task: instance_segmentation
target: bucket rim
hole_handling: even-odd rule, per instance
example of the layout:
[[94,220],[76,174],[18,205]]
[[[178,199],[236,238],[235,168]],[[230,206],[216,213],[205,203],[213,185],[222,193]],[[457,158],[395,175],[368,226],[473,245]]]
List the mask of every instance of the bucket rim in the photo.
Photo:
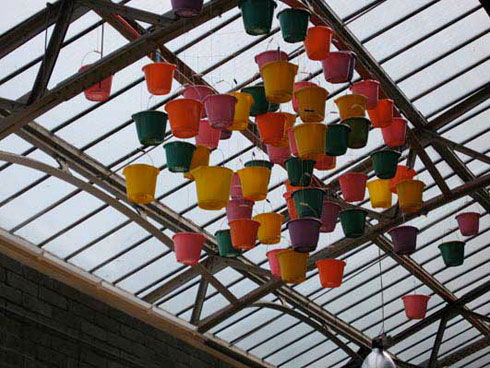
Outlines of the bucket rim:
[[145,65],[142,68],[143,73],[148,67],[158,65],[165,65],[170,67],[174,70],[178,67],[175,64],[162,61],[158,62],[155,62],[149,63]]
[[162,115],[166,118],[168,118],[168,114],[162,111],[156,110],[143,110],[136,113],[132,114],[131,118],[134,120],[135,120],[135,116],[138,116],[144,114],[149,114]]
[[328,261],[334,261],[339,263],[343,263],[344,268],[347,263],[343,260],[339,260],[332,258],[327,258],[325,259],[317,260],[315,263],[316,266],[318,267],[319,264]]
[[402,300],[409,299],[414,297],[418,298],[422,298],[428,300],[432,297],[431,296],[422,294],[408,294],[410,295],[405,295],[401,297]]
[[123,171],[123,175],[125,175],[125,171],[126,173],[129,169],[138,167],[152,169],[152,171],[159,173],[160,171],[158,168],[158,167],[152,165],[139,163],[140,164],[131,164],[124,167]]
[[378,85],[379,87],[380,83],[380,82],[374,79],[365,79],[360,81],[352,83],[353,84],[349,87],[352,91],[352,87],[356,85],[360,85],[362,83],[373,83]]
[[315,84],[313,85],[309,85],[303,86],[299,88],[294,89],[294,86],[293,89],[293,94],[297,99],[297,94],[305,90],[314,89],[321,90],[325,95],[325,99],[328,97],[329,93],[327,89]]
[[177,104],[181,104],[185,102],[188,102],[198,104],[203,108],[203,106],[202,102],[196,99],[188,98],[177,98],[167,102],[164,106],[165,110],[168,114],[168,110],[167,106],[171,106]]
[[[352,93],[353,94],[348,94],[337,97],[334,101],[337,105],[337,101],[341,101],[346,99],[351,98],[355,96],[355,98],[359,98],[365,102],[363,103],[366,103],[368,99],[366,96],[360,94],[356,94]],[[346,120],[348,119],[343,119]]]
[[420,232],[419,228],[416,227],[411,225],[403,225],[399,226],[392,228],[387,231],[387,232],[391,237],[391,233],[396,230],[401,229],[415,229],[418,235],[419,231]]
[[230,232],[230,229],[220,229],[222,230],[218,230],[213,234],[216,236],[219,234],[217,233]]
[[350,118],[343,119],[341,122],[345,124],[348,124],[347,121],[354,120],[361,120],[361,121],[366,123],[369,127],[371,125],[371,121],[368,118],[364,117],[348,117]]
[[175,145],[186,146],[194,148],[194,150],[195,150],[197,146],[189,142],[181,141],[172,141],[164,144],[163,147],[164,148],[170,145]]
[[381,149],[374,152],[370,155],[372,157],[381,153],[385,153],[385,152],[389,153],[393,153],[397,155],[398,158],[399,156],[400,158],[401,154],[400,152],[393,149]]
[[[241,8],[242,4],[247,1],[250,1],[248,0],[240,0],[238,4],[238,7]],[[277,6],[277,3],[275,1],[271,0],[268,1],[272,3],[273,3],[274,8],[278,7]]]
[[349,209],[345,209],[341,211],[340,210],[339,216],[345,213],[354,212],[358,213],[359,212],[364,213],[365,216],[367,216],[368,211],[362,208],[347,208]]
[[310,10],[305,8],[286,8],[277,13],[276,17],[279,19],[280,15],[285,12],[287,11],[290,12],[300,12],[305,13],[309,16],[307,17],[311,17],[311,13],[312,14]]
[[456,218],[454,219],[457,219],[462,216],[465,215],[473,215],[478,216],[479,219],[482,215],[478,212],[472,211],[467,212],[460,213],[454,217]]
[[295,222],[299,222],[300,220],[305,221],[312,221],[318,223],[321,228],[322,223],[323,222],[319,219],[312,217],[301,217],[303,218],[298,218],[289,220],[286,224],[286,228],[289,228],[289,224]]
[[455,240],[454,241],[450,241],[441,243],[438,247],[440,249],[442,249],[442,247],[451,246],[449,245],[454,245],[465,246],[467,242]]
[[175,238],[181,236],[187,236],[187,235],[199,237],[198,238],[203,241],[201,242],[205,242],[206,239],[204,235],[199,233],[193,232],[179,232],[181,233],[177,233],[172,236],[172,240],[175,241]]
[[348,129],[349,134],[352,130],[352,128],[348,125],[342,122],[339,123],[331,123],[327,124],[328,129],[329,129],[336,126],[340,126],[345,128]]

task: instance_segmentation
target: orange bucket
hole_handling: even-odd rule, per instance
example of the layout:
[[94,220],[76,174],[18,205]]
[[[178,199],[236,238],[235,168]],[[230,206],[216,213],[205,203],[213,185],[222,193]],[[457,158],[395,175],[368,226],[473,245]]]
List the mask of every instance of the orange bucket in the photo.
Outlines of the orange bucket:
[[325,288],[334,288],[339,287],[342,283],[343,274],[346,263],[341,260],[329,259],[325,259],[316,262],[322,287]]
[[190,138],[198,135],[201,115],[203,110],[203,106],[201,102],[196,100],[183,98],[184,99],[176,99],[169,102],[165,105],[165,111],[167,112],[170,124],[171,130],[175,137],[180,138]]
[[142,69],[144,73],[147,86],[149,92],[154,95],[163,95],[168,94],[171,90],[174,71],[176,69],[176,65],[169,63],[161,62],[157,62],[151,64],[145,65]]
[[368,112],[369,117],[374,128],[383,128],[387,127],[391,125],[393,121],[393,100],[387,99],[379,99],[376,106],[374,109],[369,109]]
[[262,140],[265,144],[269,144],[273,146],[277,146],[282,143],[282,141],[285,135],[284,132],[286,117],[283,113],[277,113],[270,112],[256,116],[256,123]]
[[281,227],[284,219],[283,215],[276,213],[263,213],[253,217],[253,219],[259,222],[260,226],[258,232],[258,240],[263,244],[267,244],[267,245],[279,243],[281,238]]
[[294,125],[296,121],[296,115],[291,113],[281,112],[279,113],[285,115],[284,131],[284,135],[281,141],[276,147],[280,147],[282,148],[289,147],[289,141],[288,130],[292,128]]
[[306,280],[308,253],[300,253],[293,250],[288,249],[277,253],[277,258],[280,264],[281,276],[282,280],[287,283],[300,283]]
[[193,153],[192,160],[191,162],[189,171],[184,173],[183,174],[184,177],[191,180],[195,180],[191,172],[194,169],[201,166],[209,166],[210,153],[210,149],[207,147],[203,145],[196,145],[196,148]]
[[304,122],[319,122],[323,121],[325,116],[326,100],[328,95],[328,91],[322,87],[316,86],[306,86],[295,91],[294,95],[296,99],[301,120]]
[[296,209],[293,198],[292,197],[292,191],[288,191],[283,194],[283,197],[286,201],[287,206],[289,215],[290,220],[298,218],[297,210]]
[[334,101],[338,107],[340,115],[340,119],[343,120],[354,117],[364,117],[366,109],[367,97],[363,95],[355,94],[350,94],[341,96],[334,100]]
[[248,250],[254,248],[256,242],[257,234],[260,224],[259,222],[251,219],[237,219],[229,222],[229,224],[231,235],[232,245],[234,249]]
[[423,192],[425,185],[422,181],[416,180],[405,180],[396,184],[396,188],[398,196],[399,205],[402,211],[406,213],[410,213],[418,211],[422,207],[423,201]]
[[392,193],[397,194],[396,185],[400,182],[404,180],[408,180],[413,179],[416,173],[415,170],[404,165],[398,165],[397,168],[396,172],[395,177],[391,179],[390,184],[390,188]]
[[316,26],[308,29],[304,44],[307,55],[310,60],[320,61],[324,59],[329,55],[330,51],[330,46],[333,34],[333,30],[331,28],[323,26]]

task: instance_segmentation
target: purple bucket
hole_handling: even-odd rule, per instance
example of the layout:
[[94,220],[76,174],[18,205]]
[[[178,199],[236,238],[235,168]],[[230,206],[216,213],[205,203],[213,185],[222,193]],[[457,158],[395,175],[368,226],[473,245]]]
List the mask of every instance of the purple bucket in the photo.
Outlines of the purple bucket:
[[323,202],[322,216],[321,221],[322,221],[322,225],[319,232],[329,233],[334,231],[336,226],[339,214],[341,210],[341,207],[335,203],[327,201]]
[[315,218],[309,217],[305,217],[291,220],[287,223],[287,227],[289,231],[291,243],[293,248],[296,252],[305,253],[311,252],[315,250],[317,246],[319,238],[319,233],[321,225],[321,221]]
[[229,201],[226,209],[226,213],[228,222],[237,219],[241,219],[245,218],[249,219],[252,217],[252,213],[254,204],[254,202],[246,199],[240,198],[234,198]]
[[240,179],[237,173],[235,172],[233,175],[231,185],[231,189],[230,194],[232,199],[239,199],[243,198]]
[[201,11],[203,3],[203,0],[171,0],[172,9],[175,14],[180,17],[187,18],[197,16]]
[[416,251],[417,235],[419,230],[415,227],[411,226],[399,226],[399,227],[392,229],[388,232],[392,239],[394,251],[400,255],[407,255],[411,254]]

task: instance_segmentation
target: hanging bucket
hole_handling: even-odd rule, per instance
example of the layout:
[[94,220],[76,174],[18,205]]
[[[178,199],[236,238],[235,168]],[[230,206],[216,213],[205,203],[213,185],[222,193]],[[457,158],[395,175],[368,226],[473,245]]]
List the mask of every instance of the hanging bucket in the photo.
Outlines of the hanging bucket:
[[372,124],[373,128],[383,128],[387,127],[391,125],[393,120],[393,100],[387,99],[380,99],[377,103],[376,107],[368,110],[368,114]]
[[314,168],[318,170],[327,170],[334,169],[336,166],[336,157],[334,156],[330,156],[323,154],[318,156],[317,155]]
[[464,261],[464,249],[465,243],[461,241],[449,241],[451,242],[446,242],[439,245],[439,248],[441,252],[444,262],[447,267],[453,267],[462,265]]
[[298,66],[294,64],[284,61],[280,61],[276,62],[271,62],[262,66],[261,73],[263,77],[266,97],[267,100],[273,103],[283,103],[291,101],[293,92],[294,80],[298,70]]
[[406,295],[402,297],[407,318],[412,319],[424,319],[426,315],[427,307],[428,302],[431,296],[413,294],[411,295]]
[[329,124],[326,134],[326,154],[330,156],[339,156],[343,155],[347,152],[349,135],[351,129],[348,125],[342,124]]
[[265,167],[256,166],[252,167],[246,167],[237,171],[240,179],[243,197],[250,200],[255,201],[260,201],[266,199],[268,190],[268,186],[271,174],[271,169]]
[[306,280],[308,253],[300,253],[293,250],[288,249],[280,252],[277,252],[276,256],[279,262],[282,280],[287,283],[300,283]]
[[299,186],[293,186],[288,179],[284,182],[286,189],[286,191],[293,192],[300,189],[303,189],[303,187]]
[[293,128],[291,128],[287,130],[287,132],[289,144],[290,149],[292,154],[297,157],[299,154]]
[[318,85],[312,82],[306,81],[302,81],[298,82],[295,82],[293,86],[293,90],[292,105],[295,112],[297,113],[299,112],[298,103],[297,98],[296,100],[295,92],[305,87],[312,86],[318,86]]
[[[110,76],[97,83],[90,87],[84,90],[84,95],[87,100],[96,102],[100,102],[108,100],[110,96],[113,78],[113,75]],[[82,66],[79,70],[80,73],[85,70],[91,66],[90,64]]]
[[271,145],[267,145],[267,151],[269,158],[272,163],[280,165],[284,165],[284,161],[291,157],[291,152],[289,146],[283,147],[276,147]]
[[367,145],[369,132],[370,122],[367,118],[355,117],[356,118],[351,118],[343,120],[342,123],[348,125],[351,129],[348,138],[348,147],[352,149],[357,149],[365,147]]
[[316,262],[319,274],[321,284],[323,288],[336,288],[341,286],[346,262],[341,260],[329,259],[324,259]]
[[304,44],[307,55],[310,60],[321,61],[328,57],[330,51],[330,47],[333,35],[333,31],[331,28],[323,26],[315,26],[308,29]]
[[189,172],[193,156],[197,146],[187,142],[175,141],[173,142],[166,143],[163,147],[166,153],[167,165],[169,171],[174,173],[183,172]]
[[478,234],[479,230],[479,222],[480,214],[476,212],[468,212],[462,213],[457,215],[456,218],[460,231],[463,236],[473,236]]
[[233,248],[232,243],[230,229],[220,230],[215,233],[216,238],[218,245],[218,249],[220,257],[235,257],[241,255],[241,251],[237,249]]
[[201,11],[203,3],[203,0],[171,0],[172,8],[174,14],[180,17],[184,18],[188,18],[198,16]]
[[277,253],[282,251],[285,249],[274,249],[267,252],[266,255],[268,259],[271,273],[274,278],[281,278],[281,274],[279,261],[277,257]]
[[324,120],[325,116],[325,112],[326,100],[328,95],[328,91],[322,87],[316,86],[307,86],[296,90],[294,93],[298,106],[299,112],[300,117],[303,122],[320,122]]
[[257,116],[255,121],[257,125],[260,135],[261,139],[265,144],[269,144],[277,146],[281,143],[284,136],[284,129],[286,117],[285,118],[284,114],[270,112],[263,114]]
[[226,208],[226,213],[228,222],[237,219],[246,218],[250,219],[252,216],[252,214],[254,203],[253,201],[247,200],[242,198],[230,199]]
[[310,217],[321,219],[322,215],[324,191],[319,188],[303,188],[305,189],[300,189],[293,192],[292,196],[299,218]]
[[315,160],[318,155],[325,154],[327,125],[319,123],[310,123],[308,124],[304,124],[293,126],[293,131],[298,150],[298,156],[302,159],[310,159]]
[[270,169],[272,169],[273,165],[274,164],[269,161],[265,160],[250,160],[243,165],[246,167],[264,167]]
[[235,172],[232,177],[230,193],[232,199],[238,199],[243,198],[242,192],[240,179],[237,173]]
[[254,248],[256,242],[257,234],[260,224],[259,222],[251,219],[237,219],[229,222],[232,244],[235,249],[248,250]]
[[315,161],[311,160],[303,160],[299,158],[295,157],[290,157],[285,163],[285,165],[288,175],[289,182],[294,186],[309,186],[311,182],[313,174],[313,170]]
[[381,208],[386,209],[391,207],[392,201],[392,194],[390,190],[390,180],[386,179],[377,179],[371,181],[367,183],[367,188],[369,192],[370,200],[372,208]]
[[258,230],[258,240],[263,244],[267,244],[267,245],[279,243],[281,238],[281,228],[284,218],[284,216],[280,214],[270,212],[272,213],[265,213],[259,214],[253,217],[253,219],[259,222],[260,226]]
[[279,104],[270,103],[266,98],[265,89],[262,83],[257,84],[257,85],[244,88],[241,91],[245,93],[251,94],[254,100],[254,102],[251,107],[250,112],[250,116],[255,116],[269,112],[276,112],[279,108]]
[[288,133],[287,133],[290,128],[291,130],[296,121],[296,114],[281,112],[279,113],[283,115],[284,115],[285,119],[284,128],[284,135],[281,141],[278,146],[283,148],[285,147],[289,147],[289,138]]
[[176,138],[190,138],[198,135],[201,116],[203,108],[202,103],[196,100],[183,98],[170,101],[165,105],[165,109],[168,115],[171,129],[172,132]]
[[[211,95],[215,94],[215,92],[212,88],[205,85],[191,85],[186,87],[185,87],[183,91],[183,96],[184,98],[193,99],[197,100],[203,103],[205,98],[209,95]],[[203,119],[206,115],[205,110],[203,107],[202,111],[202,115]]]
[[371,158],[373,162],[374,170],[377,177],[383,179],[390,179],[394,178],[396,173],[397,169],[398,160],[401,154],[399,152],[392,150],[380,150],[371,154]]
[[154,95],[164,95],[170,93],[172,86],[172,82],[176,65],[170,63],[160,62],[148,64],[141,69],[144,71],[148,92]]
[[234,96],[237,100],[233,121],[233,124],[227,129],[231,130],[235,130],[242,131],[248,129],[250,110],[252,105],[254,101],[252,95],[247,93],[239,92],[231,92],[230,95]]
[[379,87],[380,83],[375,80],[370,79],[368,80],[363,80],[359,82],[353,83],[350,87],[351,93],[356,94],[363,95],[367,97],[366,105],[367,109],[372,109],[376,107],[379,97]]
[[254,59],[260,69],[263,65],[270,62],[281,61],[288,61],[288,55],[286,52],[278,50],[267,50],[269,51],[262,52],[256,55]]
[[322,65],[324,76],[326,81],[333,84],[341,83],[345,83],[349,82],[352,78],[354,70],[355,60],[355,53],[348,51],[339,51],[335,52],[330,52],[326,58],[322,60]]
[[216,166],[202,166],[195,169],[191,172],[194,178],[196,185],[198,204],[199,208],[207,210],[219,210],[226,207],[230,194],[231,181],[233,173],[233,171],[227,168]]
[[341,96],[334,100],[334,101],[338,107],[341,121],[342,120],[355,117],[364,117],[365,115],[367,98],[363,95],[351,94],[347,95]]
[[207,116],[211,126],[214,128],[228,128],[232,126],[234,120],[235,108],[237,102],[237,98],[231,95],[223,94],[218,94],[214,95],[210,95],[204,99],[204,104]]
[[195,137],[196,145],[201,145],[205,146],[211,150],[217,149],[219,143],[221,130],[220,129],[216,129],[210,126],[209,121],[204,119],[200,121],[198,135]]
[[231,131],[227,129],[221,129],[220,136],[220,140],[226,140],[230,139],[232,135],[232,131]]
[[299,218],[294,220],[290,220],[287,224],[291,242],[293,248],[296,252],[305,253],[313,252],[317,247],[318,243],[321,224],[321,221],[315,218]]
[[292,195],[293,192],[289,191],[288,191],[283,194],[283,197],[286,201],[287,206],[288,210],[289,217],[290,219],[294,219],[298,218],[298,214],[297,213]]
[[409,255],[415,252],[417,242],[418,228],[411,226],[406,225],[404,226],[400,226],[390,230],[388,233],[391,237],[395,253],[399,255]]
[[357,238],[363,236],[365,231],[365,223],[367,212],[362,209],[348,209],[340,212],[339,216],[342,227],[345,237],[350,238]]
[[398,117],[394,117],[391,124],[389,126],[382,128],[382,134],[384,142],[388,147],[396,147],[403,146],[405,143],[407,126],[407,122],[405,119]]
[[195,147],[195,151],[193,153],[189,171],[183,174],[185,178],[192,180],[194,180],[194,178],[191,173],[192,170],[201,166],[209,166],[210,154],[210,149],[205,146],[200,145],[196,145]]
[[174,249],[176,257],[177,262],[181,263],[185,265],[196,265],[199,261],[200,256],[203,245],[205,241],[205,237],[201,234],[197,233],[179,233],[174,235],[172,239],[174,243]]
[[128,201],[139,204],[145,204],[153,202],[155,193],[157,176],[158,176],[159,172],[158,168],[149,165],[141,164],[133,164],[125,167],[123,171],[126,181],[126,186]]
[[423,192],[425,185],[422,181],[416,180],[405,180],[396,184],[396,190],[398,195],[398,199],[399,205],[403,212],[408,213],[415,212],[422,208],[423,200]]
[[324,200],[323,203],[322,215],[321,219],[322,225],[319,232],[331,233],[335,230],[336,225],[341,208],[338,204]]
[[281,11],[276,15],[279,20],[280,26],[283,38],[285,42],[292,43],[301,42],[305,40],[308,26],[309,19],[311,15],[309,11],[305,9],[293,8],[286,8]]
[[341,175],[338,179],[340,186],[342,194],[344,200],[348,202],[354,202],[363,201],[365,196],[365,192],[366,184],[368,177],[365,173],[350,172]]
[[397,168],[396,172],[395,177],[391,179],[390,190],[391,188],[392,193],[397,194],[396,188],[396,184],[397,184],[402,181],[407,180],[412,180],[416,173],[414,169],[408,167],[403,165],[398,165]]
[[278,6],[273,0],[241,0],[238,5],[241,10],[242,17],[246,33],[253,36],[270,34],[274,10]]
[[160,111],[152,110],[148,111],[142,111],[138,113],[132,115],[132,118],[135,122],[138,138],[142,145],[147,146],[157,145],[163,142],[165,135],[166,128],[167,122],[167,114]]

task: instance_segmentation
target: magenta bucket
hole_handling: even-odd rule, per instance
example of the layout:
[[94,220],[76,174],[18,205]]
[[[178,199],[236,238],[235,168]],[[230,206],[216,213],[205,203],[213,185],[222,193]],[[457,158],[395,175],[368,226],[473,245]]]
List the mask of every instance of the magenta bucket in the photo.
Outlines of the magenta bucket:
[[334,231],[338,220],[338,216],[342,208],[337,204],[329,201],[324,201],[323,204],[322,217],[321,219],[322,225],[319,232],[329,233]]
[[202,119],[200,122],[198,134],[195,139],[197,145],[203,145],[212,151],[217,148],[220,140],[221,129],[217,129],[210,126],[209,120]]
[[178,16],[184,18],[188,18],[197,16],[201,11],[203,4],[203,0],[171,0],[172,8],[173,12]]
[[419,231],[418,228],[411,226],[400,226],[391,230],[387,232],[392,237],[393,248],[396,254],[401,255],[408,255],[414,253],[416,249],[417,240],[417,236]]
[[479,222],[480,214],[476,212],[465,212],[467,213],[462,213],[456,216],[456,220],[457,220],[460,231],[463,236],[473,236],[478,234],[479,230]]
[[292,105],[295,112],[297,113],[299,112],[297,99],[296,98],[294,92],[302,88],[310,86],[318,86],[318,85],[312,82],[306,81],[302,81],[294,83],[293,90]]
[[287,227],[289,231],[291,243],[293,248],[296,252],[304,253],[308,253],[314,251],[317,247],[318,242],[319,238],[320,229],[322,222],[315,218],[307,217],[291,220],[287,223]]
[[355,61],[355,53],[348,51],[338,51],[336,52],[331,52],[328,57],[322,60],[322,66],[324,74],[325,80],[330,83],[334,84],[341,83],[345,83],[349,82],[352,78],[354,69]]
[[278,50],[270,50],[263,52],[256,55],[254,59],[255,61],[258,65],[259,69],[265,64],[270,62],[281,61],[288,61],[288,54],[282,51]]
[[285,147],[276,147],[271,145],[267,145],[267,151],[269,158],[270,161],[275,164],[282,165],[283,165],[285,160],[291,157],[291,152],[289,146]]
[[229,127],[233,124],[233,120],[235,112],[235,107],[237,100],[235,96],[224,94],[218,94],[214,95],[210,95],[205,98],[204,103],[205,108],[207,116],[211,126],[214,128],[221,128],[221,129]]
[[[183,97],[186,98],[198,100],[198,101],[203,102],[207,96],[216,94],[215,93],[215,92],[212,88],[205,85],[193,85],[185,87],[185,88],[183,92]],[[206,113],[204,107],[202,110],[202,118],[206,117]]]
[[233,175],[232,179],[231,186],[230,194],[232,199],[239,199],[243,198],[240,179],[238,174],[235,172]]
[[373,109],[376,107],[379,97],[379,87],[380,83],[376,80],[368,79],[370,80],[365,80],[354,83],[352,85],[350,88],[353,94],[358,94],[366,96],[367,100],[366,105],[367,109]]
[[228,222],[231,222],[232,220],[245,218],[249,219],[252,217],[252,213],[254,204],[254,202],[246,199],[240,198],[230,199],[226,208],[226,213]]
[[271,272],[272,276],[279,279],[281,278],[280,264],[277,258],[277,253],[281,251],[284,251],[284,249],[274,249],[267,252],[266,255],[268,259]]

